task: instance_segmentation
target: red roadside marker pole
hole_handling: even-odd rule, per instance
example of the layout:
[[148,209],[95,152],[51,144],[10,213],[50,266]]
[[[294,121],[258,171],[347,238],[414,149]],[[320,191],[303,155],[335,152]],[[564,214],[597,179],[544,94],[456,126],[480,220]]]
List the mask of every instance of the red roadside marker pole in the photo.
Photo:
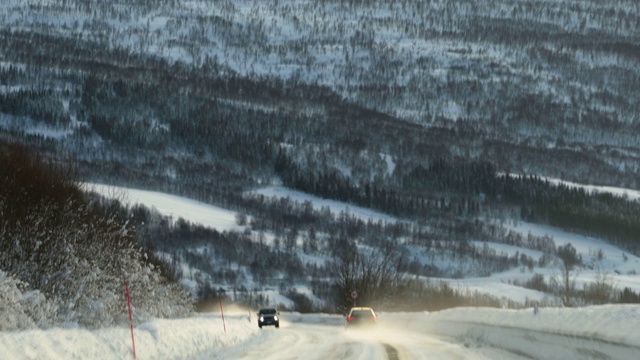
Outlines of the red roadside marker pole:
[[132,341],[133,358],[136,359],[136,353],[135,346],[134,333],[132,319],[132,315],[130,297],[129,288],[128,283],[125,284],[126,290],[126,295],[128,308],[128,312],[130,324],[131,337]]
[[224,318],[224,314],[221,300],[220,298],[219,301],[222,317],[224,331],[226,334],[226,326]]

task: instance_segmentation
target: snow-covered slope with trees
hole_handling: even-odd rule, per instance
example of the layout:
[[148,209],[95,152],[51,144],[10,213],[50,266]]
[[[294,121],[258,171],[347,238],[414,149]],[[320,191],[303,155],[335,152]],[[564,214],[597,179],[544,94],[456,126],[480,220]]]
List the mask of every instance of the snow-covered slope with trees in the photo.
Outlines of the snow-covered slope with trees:
[[[635,292],[640,292],[640,258],[602,240],[574,234],[555,228],[522,222],[518,222],[506,226],[510,230],[523,235],[551,239],[558,247],[571,243],[584,263],[571,274],[571,280],[577,289],[583,289],[595,286],[612,287],[619,290],[627,288]],[[544,266],[538,265],[544,253],[521,246],[482,242],[474,245],[483,251],[502,253],[512,257],[521,254],[530,256],[533,261],[531,268],[523,266],[479,277],[469,276],[462,279],[441,279],[452,285],[453,288],[464,293],[480,292],[523,305],[527,303],[536,304],[548,302],[553,303],[552,295],[548,292],[527,288],[525,284],[540,276],[543,283],[561,277],[561,263],[551,262]],[[162,193],[95,184],[89,184],[84,186],[105,196],[119,198],[130,206],[142,204],[155,209],[175,220],[186,219],[221,231],[239,229],[235,215],[227,210]],[[348,213],[365,221],[376,222],[380,221],[391,222],[401,221],[385,214],[373,212],[368,209],[328,200],[284,188],[264,188],[258,192],[300,203],[308,202],[313,207],[318,209],[325,208],[337,216],[341,213]],[[438,266],[460,268],[473,267],[475,262],[471,259],[465,260],[443,257],[438,261]],[[249,289],[266,290],[260,283],[249,281],[241,285]],[[288,300],[278,298],[271,294],[273,305],[290,305]],[[612,191],[616,193],[624,193],[623,189],[594,188],[594,191]],[[308,286],[304,281],[292,287],[302,290]],[[331,258],[324,259],[308,258],[307,261],[329,262]],[[265,241],[273,242],[273,236],[266,236]],[[419,251],[409,257],[423,255]],[[303,251],[298,255],[305,259]],[[198,269],[192,269],[187,272],[198,271]],[[214,286],[225,286],[223,283]],[[477,272],[487,271],[481,269]]]
[[[124,283],[132,286],[136,327],[152,318],[190,315],[192,302],[201,310],[222,299],[255,307],[269,304],[297,312],[340,312],[353,303],[348,294],[355,288],[362,294],[359,300],[385,311],[432,311],[458,306],[574,306],[640,302],[638,275],[640,201],[636,195],[640,185],[640,96],[640,8],[637,1],[445,0],[422,1],[172,0],[62,1],[8,0],[0,2],[0,177],[0,263],[3,329],[120,326],[127,320],[122,310]],[[74,188],[77,183],[109,184],[123,190],[102,192],[107,199]],[[43,173],[33,172],[25,158],[39,160]],[[63,175],[61,184],[51,184],[51,174]]]

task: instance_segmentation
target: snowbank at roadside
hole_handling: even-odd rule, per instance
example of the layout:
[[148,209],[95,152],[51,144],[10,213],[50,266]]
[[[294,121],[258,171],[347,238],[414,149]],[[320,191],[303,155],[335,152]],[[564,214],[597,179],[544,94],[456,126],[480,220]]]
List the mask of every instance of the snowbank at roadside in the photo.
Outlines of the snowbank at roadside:
[[[637,304],[629,305],[606,305],[571,308],[539,308],[537,312],[532,308],[520,310],[483,308],[458,308],[420,315],[420,319],[427,321],[441,321],[471,323],[523,329],[560,334],[570,336],[591,338],[640,347],[640,337],[637,332],[640,327],[640,308]],[[407,319],[415,319],[417,314],[408,314]]]

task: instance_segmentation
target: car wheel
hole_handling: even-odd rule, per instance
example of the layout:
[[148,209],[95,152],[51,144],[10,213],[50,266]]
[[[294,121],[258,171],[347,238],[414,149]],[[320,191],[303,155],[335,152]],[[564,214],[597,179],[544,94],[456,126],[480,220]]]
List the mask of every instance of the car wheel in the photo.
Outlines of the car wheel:
[[279,328],[279,323],[278,323],[274,326],[277,328]]
[[259,325],[260,330],[262,327],[262,325]]

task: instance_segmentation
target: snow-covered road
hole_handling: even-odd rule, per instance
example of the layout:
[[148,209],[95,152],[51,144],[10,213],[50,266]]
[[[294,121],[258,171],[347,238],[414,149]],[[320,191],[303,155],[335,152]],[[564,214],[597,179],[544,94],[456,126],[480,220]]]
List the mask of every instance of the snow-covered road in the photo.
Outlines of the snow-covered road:
[[[640,336],[636,333],[640,325],[640,307],[636,305],[605,305],[580,308],[543,308],[536,314],[530,309],[515,310],[482,308],[462,308],[430,313],[378,313],[379,324],[376,330],[366,331],[345,330],[343,326],[344,319],[341,315],[282,313],[281,328],[265,327],[259,330],[253,310],[228,310],[224,322],[220,313],[195,314],[190,318],[165,320],[156,319],[135,326],[136,359],[344,359],[556,359],[560,360],[583,359],[635,359],[640,352]],[[0,359],[133,359],[132,340],[129,327],[123,324],[117,327],[92,330],[74,326],[0,332]]]
[[[393,319],[393,316],[381,317],[375,329],[345,329],[343,325],[344,321],[340,316],[285,314],[280,328],[265,327],[252,339],[250,347],[239,347],[235,350],[225,352],[224,357],[228,358],[249,360],[254,359],[303,359],[307,360],[322,359],[355,359],[359,360],[384,359],[491,359],[500,358],[501,350],[497,353],[489,349],[482,350],[466,348],[464,344],[444,341],[425,333],[418,332],[405,328],[406,318]],[[203,354],[198,359],[217,358],[215,351]]]
[[[603,334],[594,333],[566,332],[557,329],[539,330],[522,323],[522,327],[478,322],[473,319],[436,319],[427,314],[388,313],[380,315],[378,325],[375,329],[360,330],[344,329],[342,317],[319,315],[305,315],[287,314],[288,320],[278,329],[267,327],[258,332],[248,347],[240,347],[225,353],[224,358],[243,359],[302,359],[306,360],[323,359],[355,359],[359,360],[378,359],[551,359],[565,360],[578,359],[635,359],[640,350],[637,346],[616,341]],[[216,358],[216,352],[202,354],[199,359]]]

